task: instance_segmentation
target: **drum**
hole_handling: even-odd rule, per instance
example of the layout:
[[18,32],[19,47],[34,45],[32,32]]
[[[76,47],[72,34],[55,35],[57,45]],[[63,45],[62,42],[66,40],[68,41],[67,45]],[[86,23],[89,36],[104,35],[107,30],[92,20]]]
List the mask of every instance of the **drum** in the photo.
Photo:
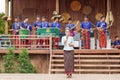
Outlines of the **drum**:
[[30,31],[28,30],[24,30],[23,29],[19,30],[20,39],[21,38],[28,38],[30,34]]

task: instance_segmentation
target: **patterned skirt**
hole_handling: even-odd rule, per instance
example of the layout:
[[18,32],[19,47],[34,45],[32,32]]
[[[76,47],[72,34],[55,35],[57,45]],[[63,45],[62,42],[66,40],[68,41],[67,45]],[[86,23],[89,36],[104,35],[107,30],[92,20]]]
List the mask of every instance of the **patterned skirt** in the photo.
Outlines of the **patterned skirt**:
[[99,31],[99,47],[102,48],[106,48],[107,43],[107,39],[106,32],[104,31]]
[[90,49],[90,32],[89,31],[85,31],[82,33],[83,37],[83,48],[86,49]]
[[74,71],[74,51],[72,50],[70,51],[64,51],[64,65],[66,75],[67,74],[75,72]]

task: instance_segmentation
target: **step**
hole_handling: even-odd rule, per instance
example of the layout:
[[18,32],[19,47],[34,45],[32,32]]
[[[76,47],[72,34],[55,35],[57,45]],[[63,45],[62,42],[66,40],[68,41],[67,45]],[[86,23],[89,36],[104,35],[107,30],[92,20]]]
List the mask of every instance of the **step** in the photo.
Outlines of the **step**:
[[[114,64],[76,64],[73,66],[78,67],[120,67],[120,65]],[[64,67],[64,64],[51,64],[52,67]]]
[[[77,59],[74,59],[75,62],[120,62],[120,60],[118,59],[79,59],[81,60]],[[50,61],[55,62],[64,62],[64,59],[53,59]]]
[[[64,62],[64,59],[52,59],[51,62]],[[74,62],[79,62],[81,60],[76,60],[75,58]]]
[[115,57],[120,58],[120,55],[77,55],[80,57],[114,57],[117,58]]
[[[108,55],[110,56],[102,55],[74,55],[74,57],[80,57],[84,58],[82,57],[89,58],[100,58],[98,57],[103,58],[120,58],[120,56],[118,55]],[[65,57],[62,55],[52,55],[52,57]]]
[[[73,71],[78,72],[120,72],[120,69],[76,69]],[[51,69],[52,72],[64,72],[66,70],[62,69]]]

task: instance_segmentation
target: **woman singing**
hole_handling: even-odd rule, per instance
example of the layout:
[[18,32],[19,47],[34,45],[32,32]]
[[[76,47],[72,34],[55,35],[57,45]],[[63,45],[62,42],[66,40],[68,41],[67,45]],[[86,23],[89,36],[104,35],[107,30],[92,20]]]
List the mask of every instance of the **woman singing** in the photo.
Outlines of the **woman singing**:
[[67,74],[67,78],[71,78],[72,76],[73,71],[74,73],[74,41],[73,37],[70,36],[70,30],[68,29],[67,28],[65,32],[66,36],[62,37],[62,43],[64,46],[64,63],[65,73]]

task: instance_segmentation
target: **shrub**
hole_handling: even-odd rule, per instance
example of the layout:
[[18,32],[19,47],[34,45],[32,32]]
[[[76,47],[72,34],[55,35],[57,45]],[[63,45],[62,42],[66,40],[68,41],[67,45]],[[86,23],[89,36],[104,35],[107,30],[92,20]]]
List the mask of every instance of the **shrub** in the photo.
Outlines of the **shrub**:
[[3,59],[4,63],[3,63],[5,71],[4,69],[5,74],[6,73],[14,73],[16,71],[15,64],[15,55],[13,51],[13,48],[9,48],[8,51],[8,53],[7,54],[3,56]]
[[31,64],[30,59],[28,53],[26,49],[22,49],[22,52],[19,54],[18,58],[19,68],[19,72],[22,73],[36,73],[36,71],[33,65]]

